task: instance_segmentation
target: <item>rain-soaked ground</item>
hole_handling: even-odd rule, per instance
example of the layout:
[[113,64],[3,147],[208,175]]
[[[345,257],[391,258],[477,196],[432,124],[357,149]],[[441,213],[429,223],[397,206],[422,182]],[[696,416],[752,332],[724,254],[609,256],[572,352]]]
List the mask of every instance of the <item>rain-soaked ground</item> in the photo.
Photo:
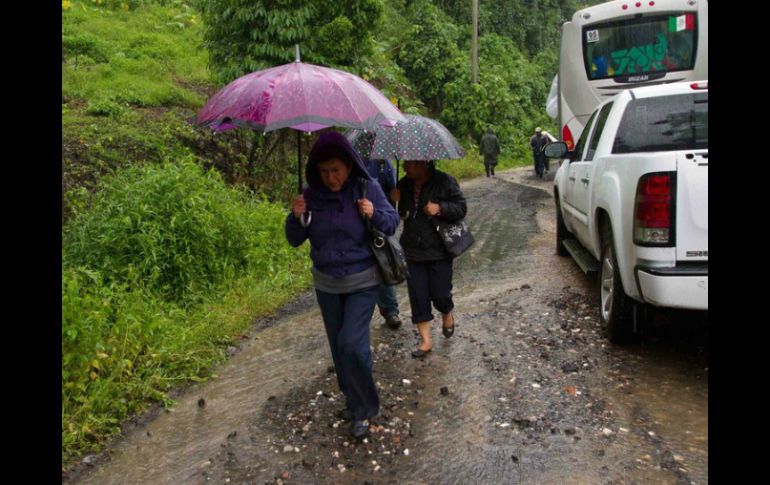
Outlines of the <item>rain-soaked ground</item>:
[[637,345],[614,347],[599,335],[596,284],[570,259],[554,255],[555,217],[551,194],[553,170],[545,180],[535,179],[531,170],[516,169],[462,183],[469,205],[468,219],[477,241],[470,251],[456,261],[454,285],[456,332],[450,340],[440,335],[440,318],[435,319],[433,352],[422,362],[408,355],[417,342],[404,285],[397,290],[405,325],[396,331],[384,327],[377,313],[372,324],[374,375],[380,392],[381,414],[372,424],[370,439],[356,444],[335,415],[342,405],[318,308],[310,291],[273,318],[256,322],[251,335],[211,381],[184,392],[173,409],[133,429],[107,453],[64,479],[71,483],[116,484],[202,484],[329,483],[354,484],[513,483],[558,484],[708,483],[708,361],[707,314],[658,312]]

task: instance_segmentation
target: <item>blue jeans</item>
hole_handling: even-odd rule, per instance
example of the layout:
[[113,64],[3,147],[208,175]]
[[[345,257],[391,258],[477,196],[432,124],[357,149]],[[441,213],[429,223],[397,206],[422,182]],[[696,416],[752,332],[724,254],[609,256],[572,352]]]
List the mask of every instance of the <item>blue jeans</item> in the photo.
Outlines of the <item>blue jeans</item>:
[[372,374],[372,358],[370,348],[370,323],[379,287],[373,287],[346,294],[333,294],[316,290],[317,300],[320,307],[331,351],[339,386],[346,399],[347,408],[352,412],[354,420],[363,420],[377,415],[379,411],[379,400]]
[[381,284],[378,293],[377,304],[380,314],[385,318],[392,316],[397,316],[399,313],[398,301],[397,300],[395,286]]

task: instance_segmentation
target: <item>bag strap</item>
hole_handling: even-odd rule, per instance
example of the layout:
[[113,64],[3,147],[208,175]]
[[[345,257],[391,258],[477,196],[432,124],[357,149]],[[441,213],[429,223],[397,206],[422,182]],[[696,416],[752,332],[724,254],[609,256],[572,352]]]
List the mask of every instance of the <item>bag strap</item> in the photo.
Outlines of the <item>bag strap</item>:
[[[362,198],[366,198],[367,180],[366,178],[361,177],[359,180]],[[361,217],[365,224],[365,225],[370,232],[372,233],[373,227],[370,220],[365,217],[365,215],[361,214]]]

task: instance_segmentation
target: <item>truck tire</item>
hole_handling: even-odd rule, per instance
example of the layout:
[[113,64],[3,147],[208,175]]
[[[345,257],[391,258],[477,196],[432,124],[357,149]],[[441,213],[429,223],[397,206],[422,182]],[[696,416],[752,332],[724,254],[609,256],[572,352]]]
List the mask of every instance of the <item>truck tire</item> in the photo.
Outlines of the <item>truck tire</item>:
[[558,194],[555,201],[556,205],[556,216],[557,220],[556,235],[556,255],[564,257],[570,255],[563,244],[564,240],[573,238],[572,233],[566,228],[561,211]]
[[633,302],[625,293],[620,276],[612,234],[612,230],[609,225],[603,236],[601,259],[601,268],[599,273],[600,317],[602,329],[605,337],[615,344],[624,344],[629,343],[634,340],[633,324],[632,320]]

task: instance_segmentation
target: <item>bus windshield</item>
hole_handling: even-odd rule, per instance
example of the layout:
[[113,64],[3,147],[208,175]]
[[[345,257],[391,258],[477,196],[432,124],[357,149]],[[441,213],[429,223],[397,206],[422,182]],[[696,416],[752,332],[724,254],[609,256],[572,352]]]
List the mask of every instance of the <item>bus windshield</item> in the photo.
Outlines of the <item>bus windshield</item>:
[[583,27],[583,48],[585,68],[589,80],[612,78],[622,82],[633,81],[635,76],[650,74],[693,69],[696,57],[696,13],[688,13],[670,14],[602,23]]

